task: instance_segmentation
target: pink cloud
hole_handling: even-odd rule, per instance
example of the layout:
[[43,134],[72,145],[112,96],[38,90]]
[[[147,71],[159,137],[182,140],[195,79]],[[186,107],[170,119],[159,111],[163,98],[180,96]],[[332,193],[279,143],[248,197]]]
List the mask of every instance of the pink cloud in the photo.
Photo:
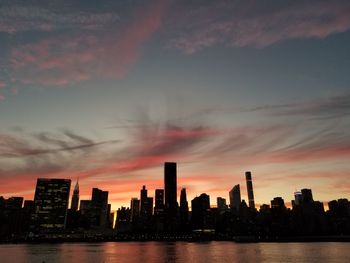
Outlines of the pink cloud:
[[135,21],[125,27],[124,29],[110,32],[105,35],[84,35],[78,36],[64,35],[45,39],[35,43],[17,47],[12,50],[11,55],[11,60],[14,73],[17,79],[26,84],[38,84],[50,86],[64,86],[69,84],[103,76],[111,78],[123,78],[130,68],[139,58],[139,53],[142,46],[161,25],[163,15],[167,7],[167,1],[158,1],[146,8],[135,15]]
[[7,86],[5,82],[0,80],[0,89],[5,88]]

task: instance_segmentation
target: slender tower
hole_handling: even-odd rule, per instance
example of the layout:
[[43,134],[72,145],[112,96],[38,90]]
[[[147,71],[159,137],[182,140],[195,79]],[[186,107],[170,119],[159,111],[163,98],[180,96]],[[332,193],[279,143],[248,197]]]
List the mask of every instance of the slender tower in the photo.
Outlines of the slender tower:
[[76,211],[78,210],[79,198],[79,179],[78,179],[75,186],[72,197],[71,206],[71,210]]
[[249,207],[252,209],[255,209],[255,205],[254,198],[253,188],[251,172],[249,171],[248,170],[245,174],[246,178],[247,190],[249,203]]

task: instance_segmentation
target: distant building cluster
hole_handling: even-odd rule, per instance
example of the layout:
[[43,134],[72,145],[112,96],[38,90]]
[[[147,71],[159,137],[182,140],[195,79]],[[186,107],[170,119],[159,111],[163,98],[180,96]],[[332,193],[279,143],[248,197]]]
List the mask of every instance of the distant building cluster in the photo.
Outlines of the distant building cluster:
[[177,233],[188,234],[202,232],[207,232],[230,236],[257,236],[266,238],[284,236],[350,235],[350,202],[346,199],[333,200],[328,203],[329,210],[325,211],[323,203],[314,200],[311,189],[303,189],[295,193],[291,208],[287,208],[282,197],[274,197],[269,204],[262,204],[258,212],[255,206],[252,173],[247,171],[245,175],[248,198],[248,205],[241,197],[240,184],[234,185],[229,192],[229,204],[226,203],[226,198],[217,197],[216,207],[211,206],[209,194],[203,193],[191,200],[190,210],[185,187],[181,189],[179,203],[177,193],[177,163],[167,162],[164,165],[164,189],[155,189],[154,197],[148,196],[148,190],[144,184],[140,190],[140,198],[131,198],[130,207],[120,207],[115,214],[111,212],[111,206],[108,202],[108,192],[97,188],[92,189],[91,200],[79,200],[79,182],[77,181],[73,191],[70,210],[68,208],[71,186],[71,179],[52,179],[38,178],[36,186],[34,200],[25,200],[21,197],[0,198],[0,239],[21,235],[34,235],[38,233],[64,233],[93,231],[102,234],[109,230],[127,234],[152,233],[162,234]]

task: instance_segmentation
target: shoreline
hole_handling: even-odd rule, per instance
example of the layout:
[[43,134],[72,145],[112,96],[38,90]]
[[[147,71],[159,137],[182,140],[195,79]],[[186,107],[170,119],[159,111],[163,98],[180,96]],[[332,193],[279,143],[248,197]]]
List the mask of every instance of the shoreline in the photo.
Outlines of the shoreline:
[[0,240],[0,245],[7,244],[49,244],[72,243],[92,243],[115,242],[194,242],[192,243],[211,242],[213,241],[218,242],[225,241],[223,242],[244,243],[312,243],[335,242],[350,242],[350,236],[314,236],[292,237],[274,237],[262,238],[251,236],[237,236],[229,238],[230,237],[215,237],[181,236],[160,236],[156,237],[142,236],[110,236],[108,237],[98,237],[76,238],[59,237],[55,238],[39,238],[25,239],[17,238],[4,240]]

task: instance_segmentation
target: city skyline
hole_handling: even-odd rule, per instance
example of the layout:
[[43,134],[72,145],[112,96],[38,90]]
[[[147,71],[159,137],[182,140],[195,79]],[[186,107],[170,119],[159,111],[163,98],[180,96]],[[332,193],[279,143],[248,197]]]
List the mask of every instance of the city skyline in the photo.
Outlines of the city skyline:
[[122,206],[129,206],[131,197],[139,197],[139,190],[144,184],[155,199],[154,190],[164,187],[162,166],[165,161],[178,162],[177,202],[182,188],[186,188],[187,200],[192,200],[197,194],[206,193],[212,198],[223,197],[229,200],[229,192],[234,185],[240,185],[242,199],[249,203],[244,175],[246,171],[252,171],[254,183],[254,200],[256,207],[278,196],[283,197],[289,207],[294,192],[304,188],[313,189],[315,199],[325,202],[342,197],[350,199],[349,159],[350,155],[350,48],[350,2],[341,0],[284,1],[277,4],[273,1],[186,1],[159,0],[141,1],[58,1],[30,0],[24,1],[0,0],[0,197],[22,196],[26,199],[33,199],[37,178],[66,178],[74,182],[79,178],[79,200],[89,200],[93,186],[108,192],[113,211]]
[[[166,189],[173,187],[170,185],[176,186],[178,178],[177,171],[178,167],[176,162],[164,162],[163,184],[164,188],[147,188],[147,185],[142,185],[141,190],[136,190],[137,195],[128,197],[130,206],[123,204],[110,210],[114,212],[122,208],[128,208],[132,209],[134,200],[140,203],[138,205],[139,216],[147,213],[146,210],[151,208],[152,214],[156,215],[157,208],[160,208],[162,213],[167,213],[173,216],[178,213],[179,208],[181,211],[182,196],[187,201],[187,188],[178,184],[175,194],[171,191],[170,196],[177,197],[173,203],[172,209],[169,209],[169,203],[165,197]],[[269,201],[262,203],[255,203],[254,200],[249,198],[248,191],[253,192],[255,189],[252,184],[254,182],[251,171],[246,171],[243,177],[246,184],[246,195],[242,194],[240,188],[240,184],[234,185],[231,190],[227,191],[226,194],[219,196],[211,196],[212,200],[217,200],[217,203],[209,202],[211,208],[219,208],[218,203],[220,199],[224,201],[228,200],[227,210],[229,208],[233,211],[239,212],[239,208],[242,202],[246,204],[249,208],[257,211],[266,205],[269,205],[275,198],[283,200],[283,204],[288,208],[292,208],[295,204],[297,205],[302,202],[312,202],[314,201],[311,189],[304,186],[286,197],[286,195],[275,195],[271,196]],[[85,198],[80,198],[79,181],[77,177],[74,188],[70,189],[67,196],[68,200],[67,207],[73,211],[80,210],[81,202],[91,202],[83,199],[89,199],[90,195]],[[38,182],[48,182],[57,180],[64,182],[69,181],[69,186],[72,180],[65,178],[37,178],[36,184],[38,188]],[[107,203],[109,194],[113,194],[107,188],[103,191],[92,185],[92,197],[96,190],[104,193],[108,196],[104,199]],[[206,192],[191,193],[188,200],[194,200],[204,194],[210,197]],[[31,198],[27,199],[22,196],[2,196],[5,198],[21,198],[25,201],[32,201],[36,196],[36,189],[34,188],[35,195]],[[326,210],[328,209],[328,203],[332,200],[320,200]],[[155,193],[149,195],[148,190]],[[151,206],[147,206],[149,198]],[[333,200],[345,198],[339,197]],[[299,198],[304,196],[304,200]],[[192,207],[187,205],[187,209]],[[160,199],[162,201],[160,206]],[[168,188],[166,186],[168,183]],[[175,209],[175,211],[170,210]]]

